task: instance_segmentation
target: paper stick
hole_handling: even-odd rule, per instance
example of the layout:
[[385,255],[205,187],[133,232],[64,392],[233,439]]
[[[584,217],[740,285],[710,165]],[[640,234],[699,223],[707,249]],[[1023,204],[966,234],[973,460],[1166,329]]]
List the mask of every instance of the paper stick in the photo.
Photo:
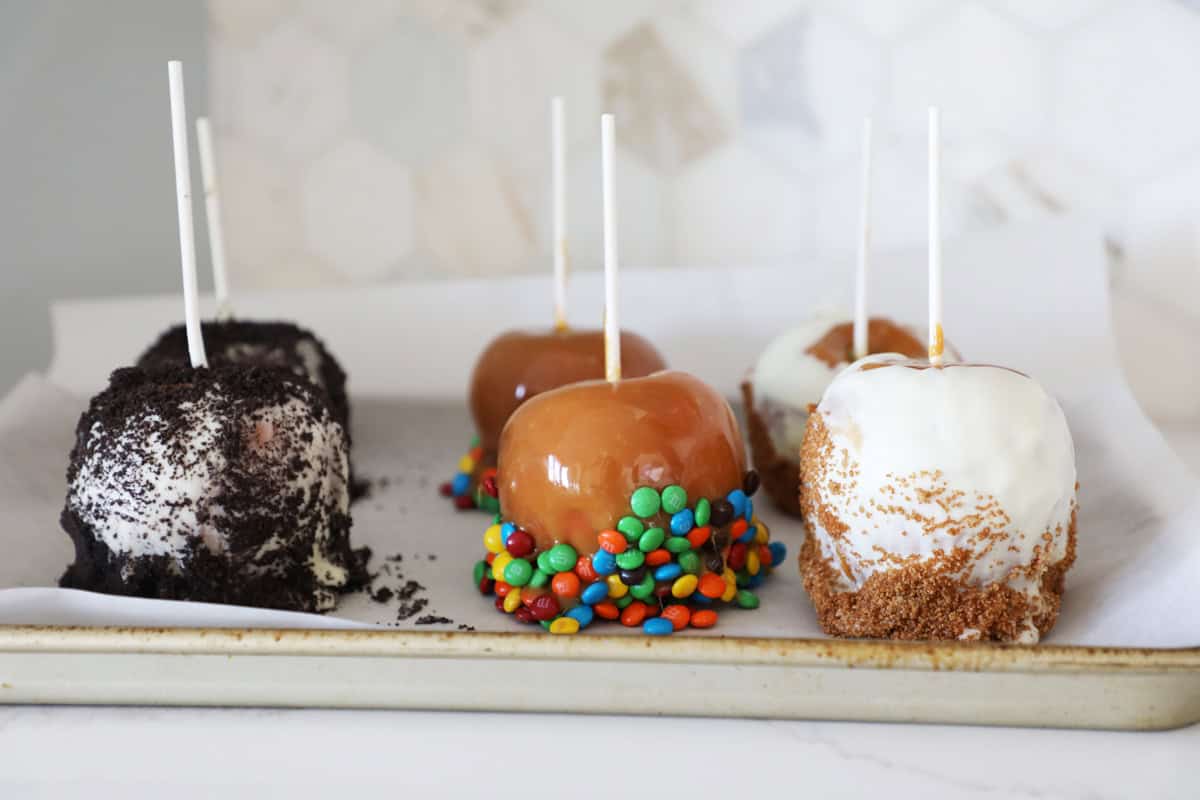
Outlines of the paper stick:
[[563,98],[555,96],[551,103],[552,166],[553,174],[553,220],[555,329],[562,330],[567,327],[567,302],[566,291],[568,267],[568,255],[566,235],[566,154]]
[[859,233],[857,260],[855,276],[855,293],[853,343],[853,353],[855,361],[869,354],[867,303],[867,277],[870,248],[870,237],[872,146],[872,120],[868,117],[863,120],[862,137]]
[[943,287],[940,218],[940,122],[938,109],[932,106],[929,110],[928,152],[928,236],[929,240],[928,265],[928,310],[929,316],[928,349],[930,365],[941,366],[944,352],[943,311]]
[[226,259],[214,151],[210,121],[205,116],[196,119],[196,130],[206,208],[206,216],[214,289],[218,319],[227,319],[233,314],[229,299]]
[[601,118],[603,221],[605,292],[604,336],[605,342],[605,364],[606,380],[617,383],[621,378],[621,348],[617,294],[618,286],[618,268],[617,213],[614,182],[614,117],[610,114],[603,114]]
[[198,312],[196,265],[187,124],[182,67],[180,61],[169,61],[168,70],[179,234],[180,244],[186,331],[190,361],[193,368],[207,367],[207,362]]

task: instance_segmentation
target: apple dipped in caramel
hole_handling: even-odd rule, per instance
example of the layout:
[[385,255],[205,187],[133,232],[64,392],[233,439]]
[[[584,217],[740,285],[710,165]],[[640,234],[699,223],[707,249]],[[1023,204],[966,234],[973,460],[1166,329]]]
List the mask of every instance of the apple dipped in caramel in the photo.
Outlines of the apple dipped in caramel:
[[721,602],[751,609],[759,604],[754,590],[786,553],[781,543],[771,543],[769,531],[753,510],[758,474],[746,470],[743,439],[732,411],[721,395],[698,379],[680,371],[661,371],[645,377],[580,382],[544,393],[519,406],[501,433],[495,489],[502,514],[483,536],[489,556],[475,567],[480,591],[497,595],[496,605],[523,622],[540,622],[577,629],[600,617],[653,633],[714,625]]

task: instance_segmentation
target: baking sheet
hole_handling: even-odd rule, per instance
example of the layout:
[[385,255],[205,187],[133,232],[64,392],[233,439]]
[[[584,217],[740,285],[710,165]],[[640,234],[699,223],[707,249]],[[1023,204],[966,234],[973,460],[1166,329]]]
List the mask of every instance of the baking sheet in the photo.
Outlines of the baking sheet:
[[[480,556],[484,514],[454,512],[434,491],[471,435],[459,395],[476,352],[502,326],[545,323],[545,280],[529,278],[487,283],[438,284],[238,299],[245,316],[291,316],[318,329],[346,364],[356,393],[356,464],[374,483],[373,495],[355,506],[355,537],[375,550],[376,589],[421,585],[405,602],[426,599],[429,604],[402,620],[398,600],[380,604],[363,595],[348,597],[334,617],[95,596],[49,588],[70,557],[70,545],[55,523],[64,491],[62,475],[76,415],[108,367],[129,361],[177,311],[174,298],[62,305],[55,313],[56,357],[48,379],[30,377],[0,404],[0,544],[19,557],[0,562],[0,586],[17,587],[0,591],[0,624],[109,624],[283,627],[381,625],[408,628],[533,631],[500,614],[470,586],[469,567]],[[1200,519],[1195,482],[1138,409],[1123,382],[1112,347],[1100,238],[1087,226],[1065,225],[994,234],[947,246],[947,328],[950,339],[972,359],[1010,364],[1035,375],[1061,398],[1075,437],[1081,484],[1079,561],[1070,575],[1062,617],[1048,640],[1055,643],[1178,648],[1200,644],[1200,547],[1194,534]],[[654,339],[672,364],[697,373],[732,396],[742,374],[768,338],[814,306],[836,302],[848,271],[820,265],[804,270],[626,272],[623,289],[629,325]],[[728,611],[711,635],[805,638],[820,635],[791,559],[762,590],[759,612]],[[873,305],[900,319],[920,320],[924,289],[921,253],[906,253],[876,259]],[[763,514],[794,556],[802,532],[797,524]],[[578,310],[599,286],[595,275],[583,275],[572,284]],[[453,622],[416,626],[425,616],[446,617]],[[671,286],[682,292],[680,300],[667,302]],[[430,330],[438,332],[437,348],[428,348]],[[718,320],[720,324],[697,326],[696,319]]]

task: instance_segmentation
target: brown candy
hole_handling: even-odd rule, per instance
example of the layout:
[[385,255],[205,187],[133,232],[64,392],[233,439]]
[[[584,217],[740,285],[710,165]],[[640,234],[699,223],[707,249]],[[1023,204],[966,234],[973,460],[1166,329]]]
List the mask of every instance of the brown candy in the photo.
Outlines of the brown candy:
[[543,394],[521,406],[504,429],[500,443],[498,482],[504,516],[534,536],[540,549],[564,541],[584,553],[596,551],[596,533],[612,527],[620,517],[630,513],[630,497],[639,486],[665,487],[677,483],[692,497],[723,497],[732,489],[741,486],[745,469],[743,441],[732,411],[723,397],[698,379],[678,371],[665,371],[644,378],[628,379],[612,384],[602,380],[580,383]]
[[[498,446],[501,431],[508,419],[520,404],[539,394],[572,383],[605,377],[603,331],[566,329],[561,331],[510,331],[492,341],[480,356],[474,368],[469,391],[469,402],[482,448],[493,453]],[[666,368],[665,360],[648,341],[634,333],[621,332],[622,373],[625,378],[641,377]]]

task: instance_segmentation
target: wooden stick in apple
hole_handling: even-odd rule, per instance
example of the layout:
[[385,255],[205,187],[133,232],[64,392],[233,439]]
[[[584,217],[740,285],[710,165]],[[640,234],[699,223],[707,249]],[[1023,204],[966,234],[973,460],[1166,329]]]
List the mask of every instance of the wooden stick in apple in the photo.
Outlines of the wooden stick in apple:
[[866,287],[870,252],[871,220],[872,119],[868,117],[863,120],[862,137],[859,231],[857,259],[855,277],[855,294],[853,340],[853,356],[855,361],[869,354]]
[[621,350],[618,301],[618,251],[617,228],[618,223],[614,179],[614,119],[612,114],[603,114],[601,119],[603,222],[605,304],[604,315],[605,363],[606,380],[615,383],[621,379]]
[[929,362],[934,366],[942,366],[944,351],[942,259],[940,223],[940,121],[938,107],[930,107],[929,112],[928,149],[928,274],[928,312],[929,316],[928,345]]
[[193,368],[207,367],[207,361],[198,311],[196,265],[189,153],[183,76],[181,62],[169,61],[168,70],[179,236],[180,242],[185,318],[189,357]]
[[569,267],[566,226],[566,153],[563,97],[555,96],[551,102],[552,178],[553,226],[553,243],[555,326],[556,330],[564,330],[568,327],[566,286]]
[[196,121],[196,131],[205,201],[206,219],[209,243],[217,318],[223,320],[232,317],[232,309],[229,298],[227,264],[214,151],[210,120],[206,117],[199,117]]

